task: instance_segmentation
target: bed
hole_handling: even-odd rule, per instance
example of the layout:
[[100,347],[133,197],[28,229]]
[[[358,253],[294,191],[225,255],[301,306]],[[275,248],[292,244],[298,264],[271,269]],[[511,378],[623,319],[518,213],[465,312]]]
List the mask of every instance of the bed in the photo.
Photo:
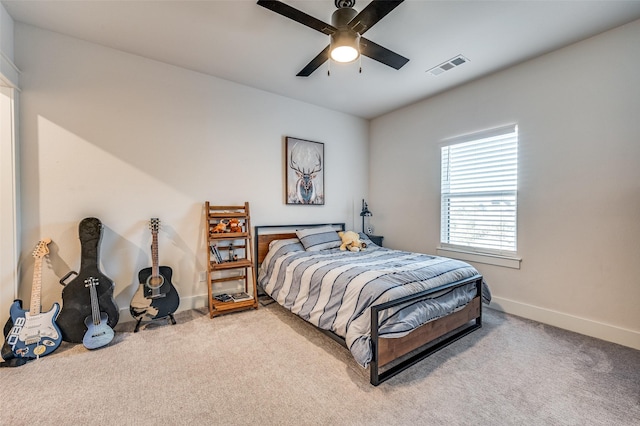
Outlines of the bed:
[[256,226],[255,256],[258,288],[263,293],[293,313],[312,324],[349,349],[357,363],[370,369],[370,383],[376,386],[430,355],[482,326],[482,301],[490,301],[490,293],[480,274],[470,264],[452,259],[379,247],[367,238],[365,234],[359,234],[368,247],[360,252],[342,251],[337,231],[345,230],[345,223],[332,224],[280,225]]

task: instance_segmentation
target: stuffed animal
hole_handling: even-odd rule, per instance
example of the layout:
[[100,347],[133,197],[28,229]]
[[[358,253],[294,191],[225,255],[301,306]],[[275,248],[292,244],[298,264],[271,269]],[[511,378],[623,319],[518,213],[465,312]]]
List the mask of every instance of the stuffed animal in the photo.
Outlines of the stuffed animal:
[[231,233],[241,233],[242,231],[242,227],[239,220],[237,219],[233,218],[229,220],[228,226]]
[[366,244],[359,239],[359,235],[354,231],[350,231],[342,232],[342,231],[338,233],[342,240],[342,244],[339,249],[343,251],[348,250],[353,252],[357,252],[366,248]]
[[210,233],[224,233],[229,222],[224,222],[226,221],[222,220],[220,222],[213,227],[210,228]]

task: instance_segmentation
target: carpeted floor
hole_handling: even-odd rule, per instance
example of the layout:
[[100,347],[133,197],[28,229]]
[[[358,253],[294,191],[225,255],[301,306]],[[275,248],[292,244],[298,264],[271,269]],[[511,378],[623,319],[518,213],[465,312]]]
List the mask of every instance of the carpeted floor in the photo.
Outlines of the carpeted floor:
[[204,309],[178,313],[176,325],[152,324],[134,335],[132,323],[118,324],[115,340],[107,347],[90,352],[82,346],[64,343],[55,353],[20,367],[0,369],[0,425],[44,424],[49,425],[86,424],[114,425],[251,424],[276,425],[416,425],[640,425],[640,351],[586,337],[485,308],[484,327],[379,386],[370,386],[367,371],[357,365],[347,350],[311,326],[274,304],[259,309],[210,319]]

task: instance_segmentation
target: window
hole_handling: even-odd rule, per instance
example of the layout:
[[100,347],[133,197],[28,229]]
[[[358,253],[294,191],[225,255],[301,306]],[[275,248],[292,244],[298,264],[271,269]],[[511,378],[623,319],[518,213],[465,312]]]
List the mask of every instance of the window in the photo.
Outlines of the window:
[[515,256],[517,249],[517,213],[518,137],[516,124],[449,140],[441,149],[441,249],[447,249],[499,256]]

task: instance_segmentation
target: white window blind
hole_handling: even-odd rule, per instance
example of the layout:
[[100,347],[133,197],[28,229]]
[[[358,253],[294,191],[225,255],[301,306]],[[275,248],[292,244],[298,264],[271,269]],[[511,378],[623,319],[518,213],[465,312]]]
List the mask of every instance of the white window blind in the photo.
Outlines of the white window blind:
[[516,124],[486,131],[448,141],[447,145],[441,148],[441,246],[446,247],[459,248],[483,253],[513,255],[517,249],[517,165],[518,137]]

